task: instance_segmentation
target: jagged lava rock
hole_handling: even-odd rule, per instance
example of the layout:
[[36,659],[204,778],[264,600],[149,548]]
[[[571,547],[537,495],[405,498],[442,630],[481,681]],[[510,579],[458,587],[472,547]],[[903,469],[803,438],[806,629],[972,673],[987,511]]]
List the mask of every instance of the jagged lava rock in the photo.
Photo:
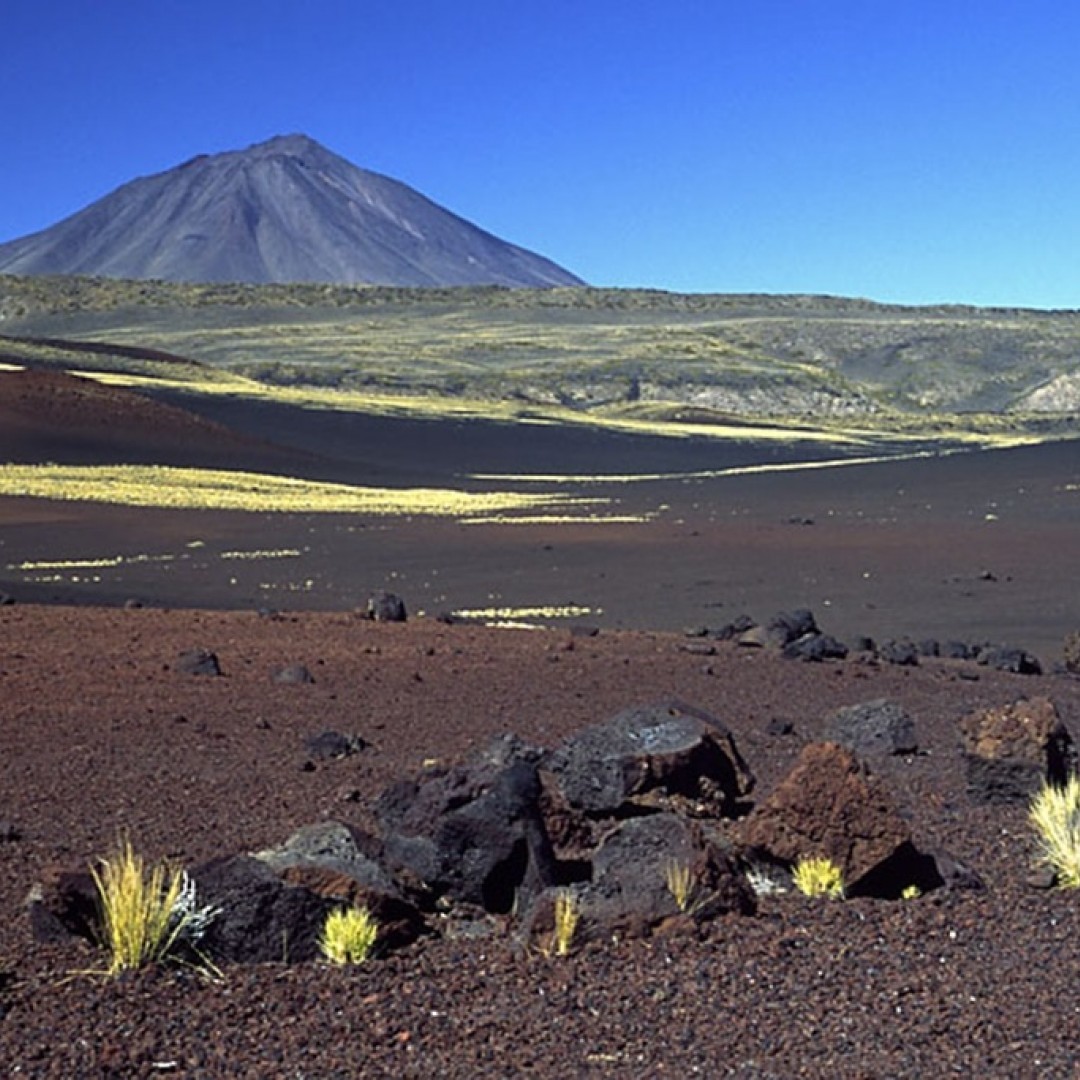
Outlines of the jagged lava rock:
[[556,883],[555,859],[541,811],[542,786],[536,764],[541,752],[511,738],[501,738],[468,760],[448,769],[435,769],[417,778],[394,783],[377,798],[374,809],[389,860],[423,881],[433,895],[482,907],[489,912],[506,913],[515,904]]
[[636,802],[651,805],[667,796],[676,796],[696,802],[701,812],[724,816],[733,814],[740,802],[753,790],[754,776],[736,747],[732,733],[715,717],[676,700],[630,709],[605,722],[589,727],[563,742],[545,758],[543,765],[571,805],[592,814],[613,814]]
[[326,821],[301,828],[279,847],[257,853],[255,857],[269,866],[288,884],[305,888],[319,896],[352,906],[366,908],[379,924],[379,945],[395,947],[407,944],[416,938],[423,928],[422,916],[386,867],[383,846],[380,840],[342,822]]
[[741,837],[748,847],[780,862],[793,863],[803,856],[824,856],[840,866],[849,889],[858,891],[859,881],[911,845],[910,829],[881,783],[851,751],[833,742],[806,745],[789,774],[746,821]]
[[293,963],[309,961],[319,956],[318,940],[327,915],[341,905],[339,901],[326,898],[306,888],[288,884],[266,863],[252,856],[234,855],[220,858],[195,868],[191,875],[196,884],[199,903],[217,908],[218,912],[199,945],[213,961],[241,963],[284,962]]
[[829,717],[825,734],[826,739],[840,744],[857,754],[869,756],[914,753],[918,747],[913,720],[899,703],[885,699],[877,699],[842,708]]
[[1046,782],[1062,784],[1076,767],[1077,752],[1071,736],[1061,719],[1054,704],[1046,697],[1019,700],[1009,705],[969,713],[957,722],[965,762],[968,794],[973,800],[987,802],[1027,801]]

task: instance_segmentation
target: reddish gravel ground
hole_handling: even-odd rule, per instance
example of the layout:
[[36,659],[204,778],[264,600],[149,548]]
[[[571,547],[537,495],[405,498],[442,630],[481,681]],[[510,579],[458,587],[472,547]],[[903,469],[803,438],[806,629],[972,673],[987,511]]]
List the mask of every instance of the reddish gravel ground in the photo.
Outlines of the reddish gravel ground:
[[[12,606],[0,609],[0,817],[6,822],[0,849],[0,1057],[5,1075],[34,1077],[673,1076],[1074,1076],[1080,1035],[1080,907],[1074,894],[1028,886],[1032,849],[1023,806],[989,808],[968,802],[955,724],[968,710],[1048,694],[1074,733],[1080,723],[1080,680],[1060,674],[1026,678],[936,659],[914,668],[880,667],[856,660],[813,666],[721,643],[714,657],[691,654],[675,634],[613,632],[573,640],[563,631],[505,631],[416,620],[404,625],[374,624],[340,612],[266,617],[249,613]],[[364,825],[373,795],[429,758],[454,759],[497,732],[513,731],[545,745],[623,708],[674,694],[729,723],[765,797],[834,708],[886,695],[915,717],[920,753],[875,766],[924,846],[943,846],[984,876],[985,892],[936,892],[911,901],[812,902],[791,896],[766,898],[757,917],[725,916],[700,936],[589,942],[562,960],[521,950],[504,924],[470,941],[436,937],[347,971],[316,964],[231,967],[216,984],[181,970],[152,970],[111,981],[73,973],[101,966],[102,955],[81,942],[43,947],[32,940],[23,902],[49,864],[85,864],[109,851],[122,830],[150,857],[169,855],[186,863],[278,843],[299,826],[331,817]],[[372,745],[359,755],[306,769],[303,739],[328,728],[361,735]],[[196,646],[217,652],[222,678],[184,676],[174,669],[178,654]],[[298,661],[316,673],[312,685],[280,686],[271,673]],[[791,722],[791,735],[770,734],[776,720]]]
[[[189,514],[0,498],[0,591],[18,601],[0,610],[0,1075],[16,1077],[662,1077],[1073,1077],[1080,1071],[1080,905],[1075,894],[1028,885],[1033,848],[1023,806],[985,807],[968,800],[955,725],[969,711],[1045,694],[1080,736],[1080,679],[1052,672],[1065,633],[1080,628],[1075,576],[1080,510],[1080,458],[1075,444],[799,473],[582,488],[656,517],[644,524],[498,528],[425,521],[361,521],[318,515]],[[675,695],[728,723],[765,799],[835,708],[888,696],[915,718],[920,753],[874,763],[923,848],[943,847],[983,875],[984,892],[938,890],[911,901],[810,902],[790,895],[764,898],[756,917],[723,917],[699,935],[582,942],[568,958],[550,958],[522,948],[505,922],[469,939],[440,934],[347,971],[313,963],[230,967],[217,983],[168,967],[110,980],[81,973],[102,966],[102,952],[78,940],[46,946],[33,941],[24,901],[50,866],[89,866],[127,833],[143,854],[187,863],[278,844],[300,826],[332,818],[368,827],[372,798],[431,759],[452,760],[507,730],[544,745],[626,708]],[[768,447],[624,438],[540,427],[410,423],[215,405],[197,416],[52,376],[0,374],[0,461],[160,462],[254,468],[356,482],[482,484],[471,472],[688,472],[770,460]],[[683,626],[718,626],[746,611],[760,619],[791,607],[811,607],[828,633],[999,640],[1037,652],[1049,674],[1023,677],[936,659],[907,669],[850,660],[808,665],[722,643],[711,656],[687,651]],[[596,638],[443,624],[427,617],[387,626],[350,614],[377,587],[395,588],[416,609],[578,604],[602,630]],[[329,728],[365,738],[362,754],[310,766],[303,740]],[[180,653],[195,647],[216,652],[224,677],[183,676],[175,668]],[[313,685],[279,685],[271,674],[291,662],[309,666]],[[296,552],[283,560],[236,556],[270,548]],[[27,563],[82,561],[90,566],[32,570]]]

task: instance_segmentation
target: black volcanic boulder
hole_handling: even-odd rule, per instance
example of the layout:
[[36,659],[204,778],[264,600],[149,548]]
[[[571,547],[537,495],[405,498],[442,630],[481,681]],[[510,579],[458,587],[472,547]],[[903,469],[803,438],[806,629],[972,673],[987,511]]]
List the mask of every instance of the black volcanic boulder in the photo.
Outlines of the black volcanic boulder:
[[806,609],[797,609],[793,611],[782,611],[775,614],[766,621],[765,629],[769,643],[781,649],[795,641],[808,635],[820,633],[813,613]]
[[[726,913],[752,914],[756,909],[756,897],[736,859],[708,837],[700,824],[671,813],[662,812],[617,822],[601,839],[592,859],[590,880],[572,885],[572,894],[581,919],[577,940],[608,940],[614,937],[643,937],[661,929],[687,929]],[[540,893],[524,917],[526,937],[542,950],[551,939],[555,889]]]
[[842,660],[847,657],[849,651],[846,645],[829,635],[815,632],[803,635],[785,645],[781,655],[786,659],[801,660],[805,662],[821,662],[827,660]]
[[910,754],[918,750],[914,722],[900,704],[886,699],[877,699],[842,708],[829,718],[826,728],[825,737],[846,747],[857,754],[868,756],[879,755]]
[[754,777],[736,746],[731,732],[716,718],[676,700],[630,709],[605,722],[590,727],[563,742],[545,758],[543,765],[571,806],[597,816],[624,812],[629,804],[661,808],[676,802],[700,814],[731,817],[754,787]]
[[536,767],[540,752],[511,737],[499,740],[459,765],[431,770],[415,779],[401,781],[387,788],[376,801],[375,814],[390,865],[415,877],[433,896],[479,906],[490,912],[505,913],[520,901],[556,882],[555,858],[541,811],[542,784]]
[[734,857],[707,839],[699,824],[668,812],[623,820],[602,839],[592,859],[592,881],[585,892],[593,921],[603,921],[608,927],[635,922],[653,926],[666,919],[684,913],[699,921],[728,912],[751,914],[756,908],[756,898]]
[[327,915],[341,904],[300,886],[287,884],[267,863],[251,856],[236,855],[221,858],[195,868],[191,873],[196,885],[199,904],[218,909],[200,943],[200,949],[216,962],[254,963],[271,962],[302,962],[315,959],[319,954],[318,943]]
[[39,883],[33,887],[27,900],[27,905],[32,932],[36,941],[44,943],[59,941],[70,935],[93,941],[97,940],[100,926],[99,893],[92,876],[87,869],[54,865],[46,868]]
[[1076,768],[1077,752],[1071,736],[1052,702],[1044,697],[1021,700],[1006,706],[973,712],[960,719],[958,726],[965,762],[968,794],[974,801],[987,802],[1027,801],[1046,782],[1062,784]]
[[422,930],[423,921],[419,911],[385,867],[385,854],[380,840],[341,822],[324,821],[300,829],[279,847],[257,853],[255,857],[270,867],[289,885],[300,886],[324,898],[337,900],[344,905],[367,908],[378,924],[380,946],[396,947],[412,942]]
[[992,669],[1015,674],[1028,675],[1040,675],[1042,671],[1041,663],[1035,656],[1021,649],[1008,646],[988,646],[979,653],[977,659],[978,664]]

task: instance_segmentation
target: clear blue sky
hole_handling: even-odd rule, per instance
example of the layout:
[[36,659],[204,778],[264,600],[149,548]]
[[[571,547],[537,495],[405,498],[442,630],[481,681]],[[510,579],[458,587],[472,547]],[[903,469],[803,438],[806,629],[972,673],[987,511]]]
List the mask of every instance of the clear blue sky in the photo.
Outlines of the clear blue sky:
[[134,177],[169,168],[198,153],[240,148],[278,133],[305,132],[356,164],[396,177],[499,236],[542,252],[595,284],[651,286],[675,290],[832,293],[893,301],[1080,307],[1080,6],[1070,0],[776,0],[635,2],[602,0],[3,0],[0,26],[0,241],[46,227]]

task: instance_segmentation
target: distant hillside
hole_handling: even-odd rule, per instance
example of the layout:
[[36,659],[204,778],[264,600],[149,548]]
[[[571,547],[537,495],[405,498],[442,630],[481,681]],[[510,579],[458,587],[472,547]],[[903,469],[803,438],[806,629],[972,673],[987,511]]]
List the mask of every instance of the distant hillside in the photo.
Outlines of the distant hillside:
[[163,173],[135,180],[42,232],[0,244],[0,273],[39,275],[77,274],[120,278],[194,282],[386,284],[416,286],[497,284],[518,288],[581,284],[580,279],[547,259],[499,239],[446,210],[404,184],[353,165],[303,135],[278,137],[241,151],[199,157]]
[[[643,290],[466,288],[420,289],[371,287],[191,285],[66,278],[0,277],[0,355],[68,367],[124,368],[124,350],[136,349],[141,365],[165,355],[198,361],[204,379],[211,372],[247,377],[269,387],[313,388],[497,403],[522,412],[562,409],[582,416],[705,423],[724,418],[892,431],[961,429],[1080,435],[1080,312],[947,306],[909,307],[821,296],[685,295]],[[103,355],[56,352],[59,341],[107,343],[114,355],[108,366]]]

